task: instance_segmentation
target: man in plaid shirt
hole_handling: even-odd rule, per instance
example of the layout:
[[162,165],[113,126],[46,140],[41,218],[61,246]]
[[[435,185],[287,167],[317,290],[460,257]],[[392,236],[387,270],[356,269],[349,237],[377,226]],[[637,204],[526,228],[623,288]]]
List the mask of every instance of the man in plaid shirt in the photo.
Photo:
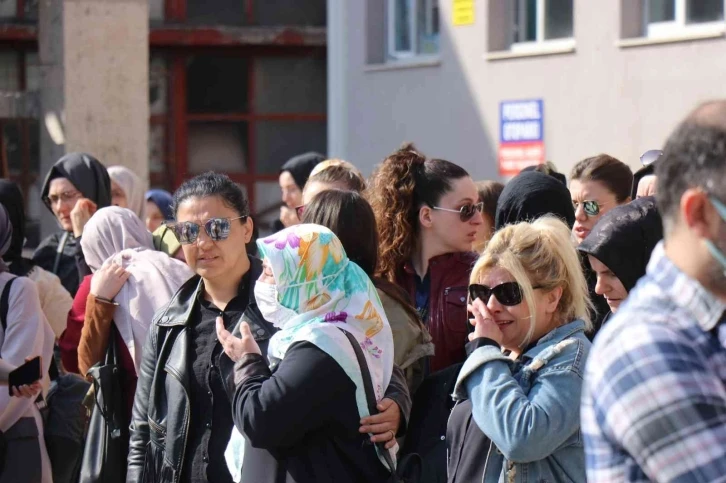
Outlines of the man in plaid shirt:
[[726,100],[701,105],[672,134],[656,169],[658,205],[663,218],[665,239],[653,252],[646,275],[629,295],[626,302],[598,334],[587,364],[581,414],[585,444],[588,482],[632,481],[699,482],[726,481],[726,323],[726,233]]

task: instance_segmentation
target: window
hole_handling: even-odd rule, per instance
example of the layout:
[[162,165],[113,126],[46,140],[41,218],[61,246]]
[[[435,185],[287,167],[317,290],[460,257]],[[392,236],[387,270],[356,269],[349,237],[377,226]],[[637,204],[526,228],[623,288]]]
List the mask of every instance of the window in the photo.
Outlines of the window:
[[512,47],[514,49],[529,47],[546,42],[567,40],[571,42],[573,35],[573,17],[574,13],[573,0],[514,0],[514,10],[513,15],[514,23]]
[[439,11],[438,0],[388,0],[387,18],[388,22],[388,56],[393,59],[403,59],[420,55],[434,55],[439,53]]
[[707,31],[711,30],[723,32],[724,28],[724,0],[644,0],[645,34],[649,37],[669,37],[684,31]]

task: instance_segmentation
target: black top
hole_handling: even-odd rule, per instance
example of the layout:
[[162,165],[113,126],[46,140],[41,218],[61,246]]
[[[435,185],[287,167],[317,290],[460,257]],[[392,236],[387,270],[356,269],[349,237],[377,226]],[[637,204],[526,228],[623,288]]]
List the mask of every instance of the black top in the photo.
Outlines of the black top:
[[387,481],[389,473],[380,461],[367,435],[362,435],[358,432],[360,419],[355,398],[355,385],[336,361],[312,343],[299,341],[289,348],[284,358],[272,373],[261,355],[248,354],[234,366],[234,370],[226,373],[227,389],[233,395],[233,412],[235,424],[245,436],[246,442],[243,467],[242,481],[260,483],[317,483],[321,482],[380,483]]
[[[74,298],[81,280],[77,262],[78,253],[82,254],[80,243],[80,239],[75,239],[73,234],[61,231],[51,235],[41,242],[40,246],[35,251],[32,258],[33,263],[48,271],[56,274],[60,279],[62,284]],[[55,262],[59,248],[61,251],[57,270],[54,271]],[[63,245],[63,239],[67,240]]]
[[575,214],[570,193],[567,187],[556,179],[543,173],[530,171],[521,173],[511,180],[505,187],[498,200],[495,221],[495,231],[507,225],[527,221],[532,221],[545,215],[552,214],[562,219],[571,229],[575,221]]
[[223,315],[225,326],[230,330],[235,326],[246,309],[249,301],[249,281],[251,270],[243,278],[238,289],[238,295],[229,302],[224,311],[220,311],[213,303],[204,299],[202,290],[200,291],[190,328],[189,358],[192,369],[190,380],[191,412],[187,452],[181,481],[198,483],[203,482],[233,482],[224,458],[224,453],[232,432],[233,424],[231,408],[219,369],[219,358],[223,348],[216,337],[216,317]]

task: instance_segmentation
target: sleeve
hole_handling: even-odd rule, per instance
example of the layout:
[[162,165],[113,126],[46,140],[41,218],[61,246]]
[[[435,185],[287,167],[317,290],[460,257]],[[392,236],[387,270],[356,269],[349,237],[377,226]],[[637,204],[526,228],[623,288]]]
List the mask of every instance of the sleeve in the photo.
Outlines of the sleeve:
[[[478,367],[464,382],[472,404],[472,412],[475,422],[509,461],[525,463],[544,459],[580,429],[579,413],[583,376],[570,367],[542,369],[529,391],[525,393],[517,380],[512,375],[510,362],[494,359]],[[474,350],[473,357],[479,351],[491,350],[500,351],[496,347],[487,346]],[[550,364],[556,364],[554,359]]]
[[39,291],[41,306],[44,313],[54,333],[56,338],[60,337],[66,328],[68,316],[73,304],[73,299],[69,293],[63,286],[59,278],[55,275],[39,267],[36,281]]
[[[0,351],[4,362],[16,367],[22,365],[26,359],[42,356],[43,370],[46,374],[52,357],[52,344],[46,344],[45,334],[50,334],[50,329],[41,308],[38,293],[34,282],[27,278],[19,277],[13,283],[10,294],[7,327]],[[34,406],[34,399],[10,397],[6,386],[0,392],[0,431],[6,431],[11,427]],[[44,353],[44,347],[49,348]]]
[[235,376],[236,388],[232,406],[235,424],[255,448],[271,449],[293,447],[310,431],[326,426],[330,420],[330,415],[340,413],[341,396],[347,393],[354,394],[355,386],[337,362],[313,344],[301,341],[291,346],[275,371],[272,375],[263,357],[257,354],[249,354],[235,364]]
[[72,307],[67,317],[67,326],[59,341],[62,362],[66,371],[74,373],[80,374],[80,370],[78,364],[78,348],[80,341],[85,318],[87,298],[90,292],[90,287],[91,277],[86,277],[80,285],[74,299]]
[[722,480],[726,469],[726,389],[719,373],[722,351],[718,354],[719,362],[708,358],[694,342],[694,338],[663,323],[649,325],[629,326],[606,344],[597,344],[587,365],[587,388],[583,402],[583,427],[588,466],[588,482],[615,481],[614,476],[621,475],[624,480],[624,452],[635,460],[649,480],[663,482],[681,481],[700,482]]
[[411,411],[412,403],[405,375],[401,369],[396,365],[394,365],[390,382],[384,397],[393,400],[398,406],[401,413],[401,421],[397,436],[400,437],[405,435]]
[[108,346],[111,325],[116,307],[116,305],[96,300],[95,295],[88,293],[85,316],[78,347],[78,366],[81,374],[85,375],[90,367],[101,361]]
[[130,428],[130,438],[126,483],[137,483],[141,480],[146,452],[146,448],[150,438],[148,418],[148,405],[150,392],[157,361],[157,349],[158,327],[153,323],[147,335],[147,340],[144,347],[132,412]]

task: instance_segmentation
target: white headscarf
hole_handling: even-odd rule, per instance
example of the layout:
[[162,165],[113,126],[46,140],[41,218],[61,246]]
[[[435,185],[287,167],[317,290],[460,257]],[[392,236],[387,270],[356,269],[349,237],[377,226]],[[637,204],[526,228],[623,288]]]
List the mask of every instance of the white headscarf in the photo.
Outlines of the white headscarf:
[[119,304],[114,315],[114,322],[128,348],[133,360],[138,375],[144,341],[154,315],[194,273],[187,265],[161,252],[154,251],[152,235],[147,231],[143,222],[130,210],[118,207],[106,207],[95,213],[84,228],[81,244],[86,262],[94,273],[104,265],[113,262],[125,268],[131,275],[114,300]]
[[147,187],[145,182],[131,170],[123,166],[113,166],[108,168],[108,173],[112,181],[116,182],[123,190],[126,195],[128,208],[137,215],[140,219],[144,219],[145,207],[145,195]]

